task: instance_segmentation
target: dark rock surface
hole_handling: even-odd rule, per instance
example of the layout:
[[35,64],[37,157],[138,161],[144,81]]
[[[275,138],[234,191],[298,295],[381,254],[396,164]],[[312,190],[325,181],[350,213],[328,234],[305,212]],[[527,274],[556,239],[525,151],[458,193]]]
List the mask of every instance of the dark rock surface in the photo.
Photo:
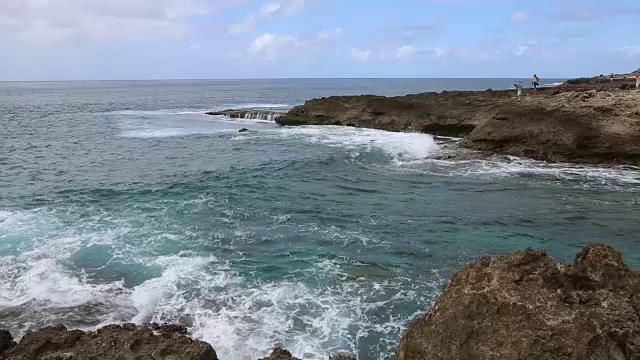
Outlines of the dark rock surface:
[[0,354],[1,354],[13,348],[16,344],[12,337],[11,333],[9,331],[5,330],[0,330]]
[[[5,330],[0,330],[0,360],[31,360],[36,359],[59,360],[83,360],[87,359],[96,360],[153,360],[157,359],[170,360],[217,360],[216,353],[210,345],[201,341],[193,340],[186,336],[188,330],[181,325],[161,324],[150,324],[142,326],[137,326],[133,324],[110,325],[93,332],[85,332],[78,330],[69,330],[63,326],[47,327],[34,332],[27,333],[17,345],[13,340],[10,333]],[[301,360],[296,358],[288,351],[281,348],[275,348],[271,355],[259,360]],[[353,357],[340,355],[335,357],[330,357],[329,360],[357,360]]]
[[[270,356],[258,360],[300,360],[300,359],[293,357],[291,353],[288,351],[278,347],[273,350]],[[356,358],[354,357],[343,355],[334,356],[329,358],[329,360],[356,360]]]
[[454,276],[429,314],[410,325],[396,351],[397,360],[432,359],[609,359],[640,359],[640,275],[632,271],[623,263],[621,253],[606,245],[594,244],[588,246],[577,255],[573,265],[557,264],[545,252],[529,250],[495,258],[485,257],[476,263],[466,266]]
[[510,94],[506,92],[451,92],[418,94],[399,97],[386,97],[369,95],[365,96],[353,96],[333,97],[311,100],[300,106],[294,108],[284,116],[275,121],[281,125],[337,125],[372,128],[395,131],[416,131],[445,136],[461,136],[469,133],[487,116],[493,112],[492,108],[496,99],[509,98]]
[[243,128],[239,130],[240,133],[247,132],[250,130],[246,128]]
[[278,347],[273,350],[270,356],[264,358],[258,359],[261,360],[300,360],[300,359],[293,357],[291,353],[288,351]]
[[627,91],[616,89],[600,91],[591,88],[587,91],[561,88],[544,88],[537,91],[528,91],[521,97],[517,97],[513,91],[451,92],[416,94],[398,97],[364,96],[343,96],[309,100],[275,121],[284,126],[309,125],[334,125],[363,127],[394,131],[413,131],[445,136],[466,137],[462,145],[471,149],[533,158],[541,160],[640,165],[640,103],[637,99],[640,95],[637,90]]
[[84,360],[88,359],[97,360],[129,359],[142,360],[162,359],[171,360],[217,360],[216,354],[210,345],[204,342],[195,340],[183,335],[187,331],[184,327],[172,325],[160,325],[138,326],[131,324],[107,326],[94,332],[85,332],[78,330],[67,330],[65,326],[49,327],[25,335],[13,349],[0,355],[1,360],[43,359],[58,360]]

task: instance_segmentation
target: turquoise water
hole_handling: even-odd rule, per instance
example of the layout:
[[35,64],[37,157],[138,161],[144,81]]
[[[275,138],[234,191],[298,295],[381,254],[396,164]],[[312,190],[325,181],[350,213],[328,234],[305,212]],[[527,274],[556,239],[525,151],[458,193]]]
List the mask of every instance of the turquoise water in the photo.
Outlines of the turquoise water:
[[[404,326],[428,308],[442,285],[459,267],[484,255],[494,255],[531,247],[546,249],[559,260],[570,260],[583,245],[595,241],[610,243],[621,250],[631,267],[640,268],[640,170],[631,168],[603,168],[544,163],[509,157],[460,157],[467,160],[442,160],[446,155],[467,153],[454,142],[437,140],[428,135],[333,127],[280,128],[269,122],[233,120],[203,115],[203,111],[237,107],[286,109],[311,97],[363,93],[398,94],[432,90],[498,88],[514,80],[308,80],[22,83],[0,83],[0,309],[0,324],[19,336],[29,329],[62,322],[69,326],[89,329],[112,322],[176,322],[188,326],[194,336],[211,343],[222,359],[257,359],[278,343],[304,359],[324,359],[329,354],[347,350],[363,359],[390,359]],[[247,133],[237,133],[242,126],[252,130]]]

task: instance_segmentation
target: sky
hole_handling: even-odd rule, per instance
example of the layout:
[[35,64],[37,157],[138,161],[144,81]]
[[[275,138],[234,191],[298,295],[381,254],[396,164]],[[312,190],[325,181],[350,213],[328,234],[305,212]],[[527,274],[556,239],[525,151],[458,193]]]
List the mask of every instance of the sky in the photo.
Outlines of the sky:
[[0,80],[167,79],[288,78],[329,78],[518,77],[530,77],[535,73],[544,78],[559,78],[628,72],[640,68],[640,0],[107,0],[0,0]]

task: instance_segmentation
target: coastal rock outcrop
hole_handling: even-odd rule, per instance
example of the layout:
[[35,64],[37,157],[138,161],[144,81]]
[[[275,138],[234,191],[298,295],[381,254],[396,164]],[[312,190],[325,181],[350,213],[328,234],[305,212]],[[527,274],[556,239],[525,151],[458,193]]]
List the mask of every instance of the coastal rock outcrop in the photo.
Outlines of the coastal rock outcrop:
[[274,121],[285,114],[282,112],[259,109],[244,109],[240,110],[234,109],[228,109],[228,110],[208,112],[205,114],[213,116],[224,116],[233,119],[260,120],[270,121]]
[[555,263],[545,252],[529,250],[495,258],[487,257],[465,267],[454,275],[430,313],[410,325],[396,351],[397,360],[429,359],[433,360],[464,359],[640,359],[640,274],[632,271],[623,263],[621,253],[606,245],[592,244],[580,251],[572,265]]
[[363,96],[341,96],[310,100],[303,105],[295,107],[285,115],[275,120],[278,124],[287,126],[304,125],[336,125],[371,128],[394,131],[416,131],[445,136],[462,136],[470,133],[482,120],[486,116],[491,114],[495,99],[509,97],[506,92],[485,91],[487,92],[451,92],[418,94],[399,97],[386,97],[369,95]]
[[[7,330],[0,330],[0,360],[32,360],[37,359],[60,360],[110,360],[115,359],[130,360],[218,360],[217,356],[213,348],[207,343],[189,338],[185,327],[178,325],[166,324],[162,325],[150,324],[139,326],[132,324],[110,325],[93,332],[85,332],[78,330],[69,330],[63,326],[47,327],[34,332],[28,332],[17,345]],[[272,351],[271,355],[258,360],[299,360],[288,351],[278,347]],[[344,355],[332,356],[328,360],[357,360],[353,357]]]
[[503,153],[542,160],[640,165],[640,93],[627,91],[601,91],[591,90],[584,92],[563,92],[554,96],[526,97],[515,103],[501,105],[470,134],[464,140],[463,145],[471,149]]
[[68,330],[65,326],[48,327],[35,332],[27,333],[14,348],[0,355],[0,360],[46,359],[83,360],[89,359],[100,360],[125,359],[147,360],[156,359],[189,360],[217,360],[216,353],[210,345],[201,341],[193,340],[185,335],[186,329],[180,326],[172,325],[160,325],[138,326],[132,324],[110,325],[93,332],[85,332],[78,330]]
[[640,93],[635,90],[574,90],[562,88],[546,88],[517,97],[513,91],[450,92],[418,94],[396,97],[368,96],[342,96],[310,100],[276,119],[277,123],[284,126],[307,125],[338,125],[371,128],[394,131],[412,131],[444,136],[465,137],[463,146],[471,149],[532,158],[541,160],[640,165]]

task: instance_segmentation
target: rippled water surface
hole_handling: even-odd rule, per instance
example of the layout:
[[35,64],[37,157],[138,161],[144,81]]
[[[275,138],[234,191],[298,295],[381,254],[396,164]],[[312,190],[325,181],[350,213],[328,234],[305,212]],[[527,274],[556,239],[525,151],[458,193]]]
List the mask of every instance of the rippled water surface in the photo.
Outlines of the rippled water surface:
[[[442,142],[427,135],[335,127],[280,128],[270,122],[233,120],[203,115],[203,111],[236,107],[285,109],[312,97],[364,93],[399,94],[431,90],[497,88],[511,80],[299,80],[49,83],[0,83],[0,325],[19,335],[29,329],[62,322],[72,327],[89,328],[112,322],[177,322],[188,326],[195,337],[211,342],[221,359],[257,359],[278,343],[304,359],[323,359],[342,350],[360,355],[360,359],[389,359],[406,323],[428,308],[444,282],[458,267],[477,258],[532,247],[546,249],[559,260],[570,260],[583,245],[596,240],[617,246],[634,269],[640,268],[640,170],[631,168],[602,168],[544,163],[510,157],[460,157],[468,160],[440,160],[464,152],[453,142]],[[243,126],[252,131],[238,133]]]

